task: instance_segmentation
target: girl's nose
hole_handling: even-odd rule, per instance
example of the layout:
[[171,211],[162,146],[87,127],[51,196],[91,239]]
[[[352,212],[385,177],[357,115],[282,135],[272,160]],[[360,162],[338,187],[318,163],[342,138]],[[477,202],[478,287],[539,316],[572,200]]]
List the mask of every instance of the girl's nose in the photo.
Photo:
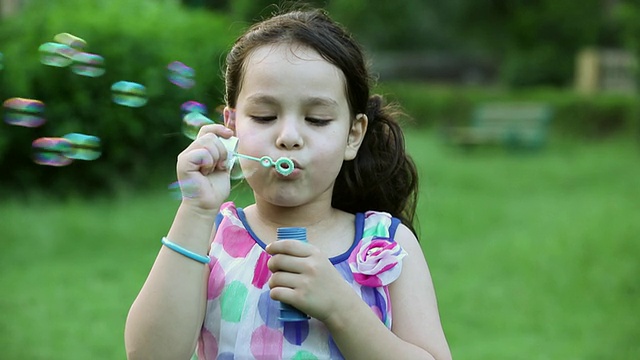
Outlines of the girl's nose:
[[294,149],[301,148],[304,144],[303,138],[300,130],[300,123],[296,119],[290,118],[292,119],[284,119],[281,121],[278,136],[276,140],[276,144],[278,148],[280,148],[289,150]]

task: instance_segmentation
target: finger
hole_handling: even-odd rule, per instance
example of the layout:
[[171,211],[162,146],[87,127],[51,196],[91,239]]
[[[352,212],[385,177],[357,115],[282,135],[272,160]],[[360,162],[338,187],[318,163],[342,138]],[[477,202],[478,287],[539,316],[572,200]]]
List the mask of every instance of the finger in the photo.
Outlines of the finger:
[[283,287],[275,287],[270,289],[270,297],[274,300],[283,302],[291,305],[296,306],[298,302],[298,297],[295,290],[291,288]]
[[289,272],[283,271],[278,271],[273,273],[268,282],[270,288],[280,287],[284,287],[294,289],[300,285],[301,279],[300,280],[301,275]]
[[183,155],[184,172],[198,171],[205,175],[206,175],[212,172],[216,163],[216,159],[214,159],[210,151],[204,148],[197,148],[189,151]]
[[211,151],[212,155],[217,159],[215,166],[215,168],[222,170],[226,170],[228,165],[229,155],[227,149],[223,143],[218,135],[211,133],[206,133],[197,139],[204,147]]
[[306,257],[311,255],[312,250],[313,246],[304,241],[294,240],[279,240],[271,243],[265,248],[268,253],[272,255],[279,254],[285,254],[300,257]]
[[200,128],[196,139],[209,133],[227,138],[233,135],[233,131],[220,124],[212,124],[210,125],[205,125]]
[[269,269],[273,274],[280,271],[293,273],[300,274],[304,272],[309,268],[307,258],[305,257],[299,257],[283,254],[278,254],[273,256],[268,260],[267,265]]
[[225,148],[216,135],[212,133],[207,133],[198,138],[194,141],[190,147],[195,149],[202,148],[209,152],[210,156],[213,160],[213,164],[210,164],[212,170],[218,168],[216,169],[226,170],[227,152]]

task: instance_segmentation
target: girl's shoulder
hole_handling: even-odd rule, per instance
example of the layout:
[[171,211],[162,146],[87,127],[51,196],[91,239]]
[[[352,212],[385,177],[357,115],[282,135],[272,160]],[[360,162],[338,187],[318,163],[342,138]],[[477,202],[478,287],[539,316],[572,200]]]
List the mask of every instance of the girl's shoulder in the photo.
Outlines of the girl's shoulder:
[[218,213],[215,220],[215,226],[218,227],[224,218],[235,218],[235,219],[239,218],[238,209],[236,205],[233,201],[229,201],[222,204]]
[[[362,214],[362,239],[375,238],[387,238],[391,241],[394,241],[396,231],[401,223],[399,219],[392,216],[388,212],[372,211],[367,211]],[[360,217],[356,214],[357,219]],[[358,227],[360,224],[356,224]]]

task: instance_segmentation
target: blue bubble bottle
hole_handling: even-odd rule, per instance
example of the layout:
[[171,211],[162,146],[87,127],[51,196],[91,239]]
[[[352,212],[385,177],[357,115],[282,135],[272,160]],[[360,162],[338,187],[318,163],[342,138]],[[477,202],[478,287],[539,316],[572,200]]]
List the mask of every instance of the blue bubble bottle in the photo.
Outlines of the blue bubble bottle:
[[[292,306],[281,302],[280,305],[280,313],[279,320],[286,322],[290,322],[305,321],[309,319],[309,316]],[[307,242],[306,228],[302,227],[282,227],[277,229],[277,240],[297,240]]]

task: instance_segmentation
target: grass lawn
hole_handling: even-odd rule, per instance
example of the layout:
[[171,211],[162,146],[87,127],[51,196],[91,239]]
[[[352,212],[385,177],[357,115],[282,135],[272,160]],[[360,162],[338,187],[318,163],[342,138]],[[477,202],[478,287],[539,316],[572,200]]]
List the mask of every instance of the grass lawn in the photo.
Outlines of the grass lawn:
[[[599,142],[553,141],[548,149],[536,154],[510,154],[497,150],[463,152],[443,146],[433,133],[410,130],[407,141],[421,172],[422,187],[419,208],[421,239],[436,286],[443,322],[455,359],[640,359],[640,278],[640,145],[626,137]],[[59,202],[48,199],[4,200],[0,205],[0,359],[58,359],[124,359],[123,330],[126,313],[143,282],[178,205],[167,193],[163,184],[144,193],[107,200],[78,200]]]

